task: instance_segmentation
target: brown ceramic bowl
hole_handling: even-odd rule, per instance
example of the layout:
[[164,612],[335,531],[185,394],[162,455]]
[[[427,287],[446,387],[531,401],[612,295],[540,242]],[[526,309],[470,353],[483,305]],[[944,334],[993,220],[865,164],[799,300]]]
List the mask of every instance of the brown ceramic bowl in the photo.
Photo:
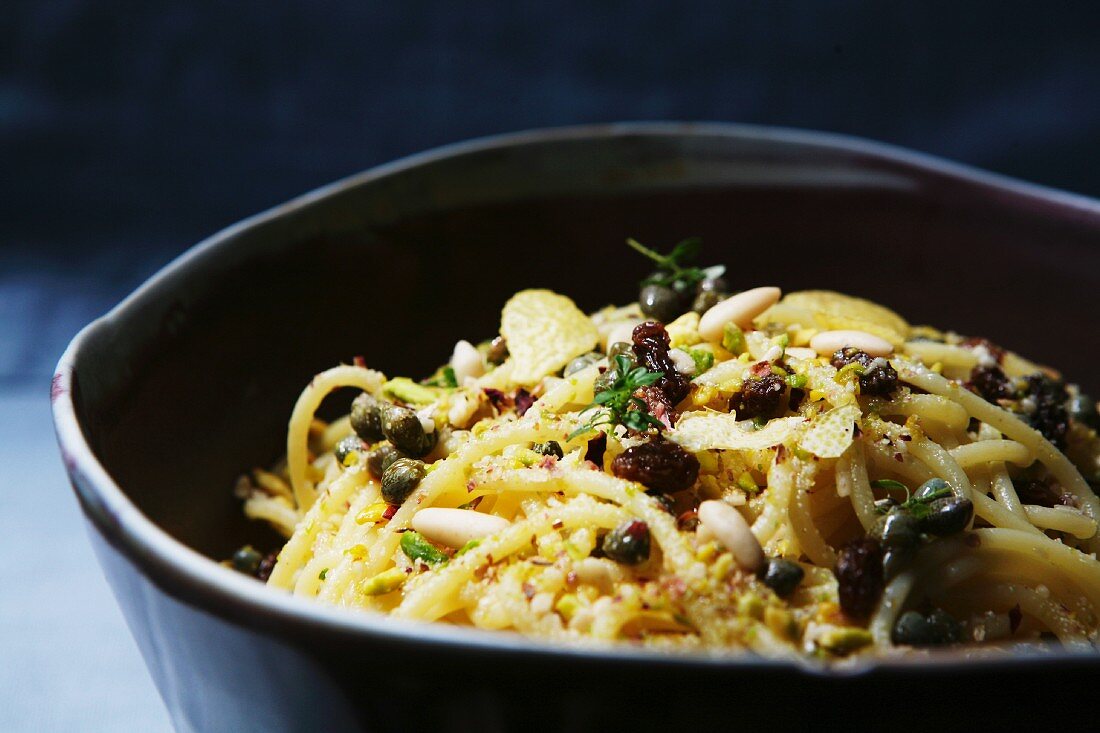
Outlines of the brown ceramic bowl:
[[187,252],[74,340],[59,365],[52,392],[59,442],[99,558],[173,719],[180,731],[615,729],[768,725],[772,729],[844,725],[846,730],[1012,725],[1028,716],[1049,722],[1092,698],[1100,657],[1057,654],[968,662],[950,654],[925,661],[867,663],[845,671],[824,671],[746,657],[666,656],[623,647],[596,651],[556,648],[510,635],[411,623],[321,606],[265,587],[216,564],[243,542],[272,545],[276,538],[243,518],[230,489],[241,471],[279,456],[293,399],[313,373],[358,354],[387,373],[424,373],[445,358],[455,338],[495,334],[500,305],[517,289],[542,285],[568,293],[587,309],[632,299],[646,266],[622,246],[627,235],[662,247],[690,234],[704,237],[708,260],[726,262],[733,285],[834,288],[887,303],[917,323],[927,322],[982,336],[1052,364],[1093,390],[1100,386],[1091,344],[1100,275],[1100,204],[874,143],[824,134],[728,125],[632,124],[523,133],[442,148],[352,177],[231,227]]

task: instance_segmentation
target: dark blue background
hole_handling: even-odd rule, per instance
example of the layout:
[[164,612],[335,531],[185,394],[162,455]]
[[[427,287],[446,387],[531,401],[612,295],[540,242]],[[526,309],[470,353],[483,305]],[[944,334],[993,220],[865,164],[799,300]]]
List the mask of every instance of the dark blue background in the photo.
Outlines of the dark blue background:
[[0,338],[0,380],[45,375],[70,334],[178,251],[218,228],[325,182],[405,154],[459,139],[529,127],[633,119],[729,120],[816,128],[874,137],[1081,193],[1100,194],[1100,11],[1096,3],[818,2],[659,3],[565,2],[460,3],[450,2],[94,2],[87,0],[8,0],[1,11],[3,48],[0,69],[0,145],[5,175],[0,178]]

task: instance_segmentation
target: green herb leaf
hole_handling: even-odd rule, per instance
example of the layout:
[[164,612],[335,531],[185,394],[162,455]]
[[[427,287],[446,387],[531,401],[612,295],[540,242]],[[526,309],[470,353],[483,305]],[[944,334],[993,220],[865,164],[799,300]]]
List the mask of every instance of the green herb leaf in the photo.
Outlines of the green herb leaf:
[[919,520],[928,516],[931,512],[931,504],[936,500],[952,496],[954,492],[948,485],[932,492],[926,496],[920,497],[912,496],[899,506],[899,509],[909,512],[915,518]]
[[437,373],[428,379],[423,381],[422,384],[429,386],[447,388],[458,388],[457,379],[454,370],[449,364],[440,368]]
[[448,556],[425,539],[418,533],[413,530],[403,533],[400,542],[400,550],[412,560],[419,560],[431,565],[436,565],[448,562]]
[[619,424],[638,432],[644,432],[652,428],[661,429],[662,423],[649,413],[648,407],[644,401],[633,395],[639,388],[652,385],[663,376],[663,372],[651,372],[643,367],[633,367],[630,359],[625,355],[619,354],[614,357],[614,371],[616,378],[610,388],[596,393],[592,402],[582,412],[594,412],[585,424],[575,430],[567,438],[571,440],[604,425],[614,425]]
[[870,485],[875,488],[880,488],[888,491],[893,490],[905,491],[905,502],[909,501],[911,493],[908,487],[904,484],[898,481],[889,479],[879,479],[870,482]]
[[669,287],[681,293],[686,293],[693,289],[701,280],[720,277],[725,271],[725,267],[720,265],[704,268],[694,267],[689,264],[698,256],[703,241],[698,238],[685,239],[675,245],[669,255],[663,255],[643,245],[631,237],[626,240],[629,246],[655,263],[659,271],[642,281],[642,285],[654,284]]

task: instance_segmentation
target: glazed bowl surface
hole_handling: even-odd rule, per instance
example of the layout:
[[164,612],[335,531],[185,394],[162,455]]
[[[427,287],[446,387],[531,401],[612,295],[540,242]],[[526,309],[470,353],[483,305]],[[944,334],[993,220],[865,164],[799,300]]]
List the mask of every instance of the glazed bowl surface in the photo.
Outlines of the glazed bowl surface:
[[[727,263],[735,287],[831,288],[885,302],[911,319],[985,337],[1052,365],[1095,393],[1095,349],[1080,338],[1094,330],[1100,281],[1100,203],[870,142],[826,134],[733,125],[669,124],[614,125],[529,132],[455,145],[389,164],[326,187],[231,227],[192,248],[75,339],[59,363],[52,394],[60,447],[100,561],[178,731],[632,729],[759,724],[781,729],[828,725],[889,730],[1018,722],[1022,714],[1062,717],[1042,690],[1055,690],[1059,700],[1090,699],[1100,673],[1100,657],[1057,654],[972,661],[953,656],[823,670],[744,657],[667,656],[631,649],[564,649],[510,635],[411,623],[325,607],[280,593],[216,564],[244,542],[274,548],[276,536],[244,519],[231,487],[239,473],[281,455],[289,411],[310,375],[358,354],[385,373],[427,373],[446,358],[456,338],[478,339],[496,333],[501,303],[522,287],[548,287],[568,294],[587,310],[632,299],[646,267],[622,246],[628,235],[663,247],[686,236],[703,236],[708,259]],[[919,699],[919,716],[897,713]]]

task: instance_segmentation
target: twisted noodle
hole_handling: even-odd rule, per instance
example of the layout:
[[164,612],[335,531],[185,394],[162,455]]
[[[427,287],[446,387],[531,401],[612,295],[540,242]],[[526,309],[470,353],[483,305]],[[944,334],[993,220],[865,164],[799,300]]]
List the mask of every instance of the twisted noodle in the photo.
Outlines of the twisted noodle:
[[[943,607],[955,616],[966,639],[1029,649],[1050,636],[1067,649],[1092,649],[1100,622],[1100,563],[1096,562],[1100,501],[1068,457],[1020,417],[959,385],[972,371],[988,363],[988,354],[957,343],[912,341],[889,359],[900,385],[885,393],[863,394],[860,380],[846,380],[827,355],[813,357],[802,342],[784,357],[790,339],[807,338],[801,323],[747,329],[741,357],[702,339],[689,318],[668,328],[692,362],[714,365],[691,381],[689,394],[666,419],[665,437],[694,455],[701,467],[694,486],[665,497],[647,487],[646,476],[619,470],[623,454],[646,440],[620,427],[577,429],[594,414],[586,409],[611,363],[597,356],[565,378],[549,375],[535,385],[512,382],[513,360],[452,387],[423,387],[414,397],[421,422],[439,431],[423,478],[400,505],[387,508],[365,456],[369,445],[348,448],[342,440],[353,433],[347,416],[325,426],[314,416],[328,394],[348,386],[385,398],[393,395],[383,374],[358,366],[340,366],[318,374],[300,396],[290,418],[285,463],[241,480],[247,516],[268,522],[288,537],[267,579],[270,586],[329,604],[366,609],[408,619],[511,630],[564,643],[593,643],[625,638],[659,647],[745,649],[768,656],[795,659],[894,649],[902,613]],[[936,501],[973,506],[973,516],[964,530],[940,538],[927,531],[910,558],[890,570],[869,617],[861,618],[846,606],[843,565],[854,540],[881,537],[885,511],[932,511],[913,491],[934,477],[946,481],[951,494]],[[730,399],[768,372],[791,387],[770,423],[729,414]],[[434,517],[492,517],[493,524],[460,549],[433,535],[425,509],[452,511]],[[610,535],[643,525],[648,553],[625,559],[608,546]],[[613,308],[592,318],[608,334],[622,322],[636,322],[637,311]],[[1041,481],[1062,504],[1038,503],[1023,481]],[[1003,357],[1008,376],[1028,374],[1033,365],[1013,355]],[[695,511],[702,499],[717,501],[735,516]],[[771,571],[803,574],[789,589],[768,575]],[[523,393],[534,403],[521,416]]]

